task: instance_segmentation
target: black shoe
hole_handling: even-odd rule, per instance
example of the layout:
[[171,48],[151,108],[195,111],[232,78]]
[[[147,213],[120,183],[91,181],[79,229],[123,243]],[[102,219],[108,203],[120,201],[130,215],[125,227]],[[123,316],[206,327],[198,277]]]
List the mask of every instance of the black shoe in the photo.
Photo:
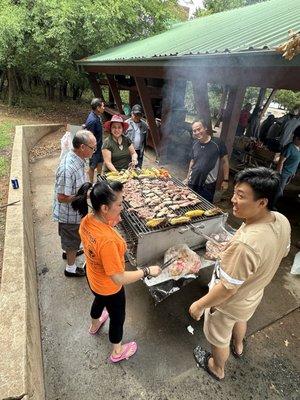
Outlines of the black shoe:
[[77,267],[75,272],[70,272],[66,270],[64,270],[64,273],[66,277],[82,277],[86,276],[85,269],[83,268],[79,268]]
[[[76,254],[76,258],[77,257],[83,254],[84,253],[83,249],[79,249]],[[62,255],[62,259],[66,260],[67,258],[66,252],[63,251]]]

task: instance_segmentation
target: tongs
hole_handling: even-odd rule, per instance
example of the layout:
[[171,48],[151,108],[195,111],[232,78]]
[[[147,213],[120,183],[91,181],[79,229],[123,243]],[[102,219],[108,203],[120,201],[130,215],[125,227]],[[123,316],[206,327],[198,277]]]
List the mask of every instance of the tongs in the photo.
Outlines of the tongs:
[[177,258],[177,256],[174,256],[167,261],[162,264],[160,268],[162,269],[160,270],[164,270],[165,269],[173,263]]
[[[167,261],[162,264],[160,268],[161,268],[162,271],[172,264],[177,258],[177,256],[174,256]],[[153,278],[152,276],[149,276],[147,277],[149,280]]]

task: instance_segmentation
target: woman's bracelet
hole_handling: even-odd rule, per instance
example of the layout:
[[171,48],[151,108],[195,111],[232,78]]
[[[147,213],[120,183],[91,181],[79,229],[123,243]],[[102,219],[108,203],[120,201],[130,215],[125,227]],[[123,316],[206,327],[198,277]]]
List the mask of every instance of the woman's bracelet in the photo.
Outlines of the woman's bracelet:
[[142,267],[143,274],[143,278],[145,278],[149,276],[150,275],[150,271],[149,267],[144,267],[143,269]]

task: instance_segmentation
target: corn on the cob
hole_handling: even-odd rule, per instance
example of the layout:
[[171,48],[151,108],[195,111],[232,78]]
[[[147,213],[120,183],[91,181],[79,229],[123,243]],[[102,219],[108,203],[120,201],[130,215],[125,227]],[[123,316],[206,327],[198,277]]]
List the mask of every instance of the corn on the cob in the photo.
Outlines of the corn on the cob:
[[171,225],[175,225],[183,223],[185,223],[189,222],[191,218],[186,216],[179,216],[181,217],[171,218],[169,221]]
[[150,228],[152,228],[156,227],[162,223],[164,220],[165,222],[165,218],[154,218],[152,219],[151,219],[146,222],[146,226]]
[[192,210],[185,213],[184,215],[191,218],[199,217],[203,215],[205,211],[201,209],[195,209],[197,210]]

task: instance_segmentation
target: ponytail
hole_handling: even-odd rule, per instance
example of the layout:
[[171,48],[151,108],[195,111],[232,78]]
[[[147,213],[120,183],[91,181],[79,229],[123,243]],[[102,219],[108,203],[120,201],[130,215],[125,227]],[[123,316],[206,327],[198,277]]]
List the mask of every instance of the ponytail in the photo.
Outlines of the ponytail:
[[72,208],[76,211],[83,217],[87,215],[88,213],[88,209],[87,196],[88,190],[92,187],[92,183],[86,182],[88,183],[85,183],[81,186],[76,194],[74,199],[71,203]]

